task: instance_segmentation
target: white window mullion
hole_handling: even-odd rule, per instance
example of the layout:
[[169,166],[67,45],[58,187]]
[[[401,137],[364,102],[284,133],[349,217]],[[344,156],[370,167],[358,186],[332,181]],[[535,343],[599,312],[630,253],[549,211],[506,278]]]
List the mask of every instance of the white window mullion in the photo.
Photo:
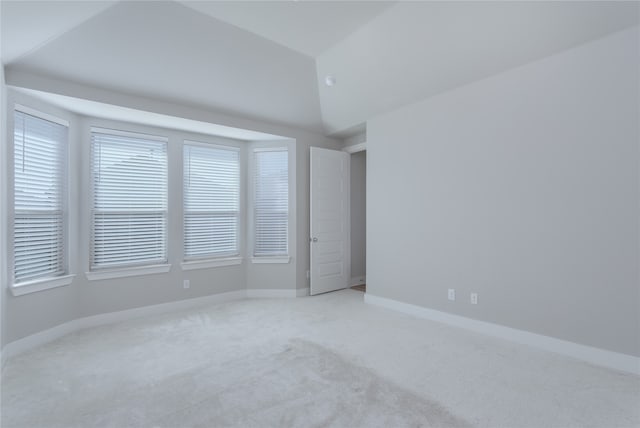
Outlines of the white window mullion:
[[92,232],[90,263],[91,270],[152,265],[167,262],[167,140],[159,137],[93,128],[92,133],[91,162],[93,199],[91,216]]

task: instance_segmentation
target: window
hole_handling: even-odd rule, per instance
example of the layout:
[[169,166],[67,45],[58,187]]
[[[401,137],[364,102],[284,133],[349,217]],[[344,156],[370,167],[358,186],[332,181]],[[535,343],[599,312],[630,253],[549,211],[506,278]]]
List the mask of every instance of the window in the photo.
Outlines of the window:
[[255,257],[272,256],[288,256],[288,152],[286,148],[278,148],[276,149],[255,149],[254,154],[254,247],[253,253]]
[[67,274],[66,246],[67,232],[66,218],[67,202],[67,126],[16,110],[14,114],[13,192],[14,196],[13,205],[14,210],[13,223],[13,281],[15,285],[43,278],[58,277]]
[[90,262],[90,270],[139,266],[163,263],[167,263],[167,142],[166,138],[103,129],[92,128],[91,157],[92,187],[93,198],[91,218],[92,232]]
[[239,161],[239,149],[227,147],[214,146],[185,141],[183,152],[184,218],[184,256],[185,260],[238,255],[239,197],[240,190]]

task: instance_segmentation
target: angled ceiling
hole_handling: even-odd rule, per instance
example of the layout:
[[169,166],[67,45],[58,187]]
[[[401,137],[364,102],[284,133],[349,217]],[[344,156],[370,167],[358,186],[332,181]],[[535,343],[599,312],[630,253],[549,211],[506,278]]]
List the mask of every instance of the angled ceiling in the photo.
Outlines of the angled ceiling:
[[48,42],[82,23],[113,5],[117,1],[98,1],[72,2],[34,1],[1,1],[1,7],[2,11],[0,49],[3,64],[11,63],[23,56],[43,46]]
[[[213,2],[201,1],[162,2],[96,1],[2,1],[1,57],[10,75],[23,72],[105,89],[321,133],[346,136],[361,128],[368,118],[433,95],[544,57],[639,23],[640,7],[637,2],[352,2],[311,1]],[[335,77],[337,84],[329,88],[323,83],[327,74]]]
[[[325,52],[317,58],[318,81],[325,129],[330,133],[339,132],[374,116],[399,107],[548,56],[639,23],[640,15],[640,2],[603,2],[559,1],[555,2],[401,2],[390,8]],[[333,75],[338,83],[330,88],[322,83],[326,75]]]
[[249,31],[301,53],[314,58],[343,39],[392,5],[391,1],[223,1],[182,1],[182,3],[196,10]]
[[25,71],[94,87],[237,115],[323,132],[316,82],[315,63],[313,59],[249,32],[201,13],[175,2],[119,2],[9,65],[12,70]]

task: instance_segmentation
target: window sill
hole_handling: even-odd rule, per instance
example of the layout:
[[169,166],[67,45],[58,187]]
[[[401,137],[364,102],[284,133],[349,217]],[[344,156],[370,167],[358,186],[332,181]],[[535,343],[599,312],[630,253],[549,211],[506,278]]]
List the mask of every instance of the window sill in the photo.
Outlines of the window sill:
[[229,257],[231,258],[208,259],[202,260],[198,260],[186,261],[181,263],[181,267],[183,271],[202,269],[219,267],[237,265],[241,264],[243,259],[240,257]]
[[116,269],[87,272],[85,274],[88,280],[92,281],[135,276],[170,272],[171,264],[161,264],[159,265],[153,265],[136,267]]
[[65,286],[71,284],[76,274],[62,276],[35,280],[19,284],[15,284],[10,287],[13,296],[19,296],[49,289]]
[[259,264],[288,264],[290,261],[290,256],[267,256],[263,257],[254,257],[251,259],[252,263]]

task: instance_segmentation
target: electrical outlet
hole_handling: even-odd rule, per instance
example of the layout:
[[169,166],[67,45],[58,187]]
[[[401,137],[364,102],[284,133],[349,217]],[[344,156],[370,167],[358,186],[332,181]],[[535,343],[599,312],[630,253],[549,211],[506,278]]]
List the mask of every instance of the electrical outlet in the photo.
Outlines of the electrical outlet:
[[448,289],[448,300],[455,301],[455,289]]
[[471,293],[470,296],[470,300],[471,304],[475,304],[474,305],[478,304],[478,294],[476,293]]
[[183,285],[184,289],[186,289],[190,288],[190,280],[186,279],[184,280],[183,281]]

